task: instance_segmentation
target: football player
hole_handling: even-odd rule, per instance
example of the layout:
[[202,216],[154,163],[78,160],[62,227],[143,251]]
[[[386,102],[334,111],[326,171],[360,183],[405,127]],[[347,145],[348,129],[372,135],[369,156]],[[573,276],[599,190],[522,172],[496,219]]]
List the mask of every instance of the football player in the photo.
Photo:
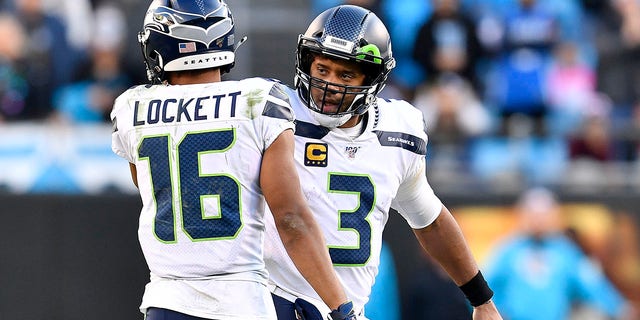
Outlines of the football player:
[[[295,158],[303,191],[323,232],[334,267],[353,302],[358,319],[366,319],[363,309],[368,300],[378,269],[383,230],[392,207],[407,221],[424,250],[438,261],[471,302],[474,319],[502,319],[491,300],[493,293],[484,279],[456,221],[432,190],[426,178],[425,163],[427,141],[421,112],[405,101],[377,98],[395,64],[387,29],[375,14],[358,6],[342,5],[326,10],[313,20],[305,33],[299,36],[296,61],[295,89],[286,89],[296,115]],[[318,319],[327,310],[314,290],[297,271],[285,252],[272,221],[267,225],[266,260],[270,278],[270,286],[279,320]]]
[[287,97],[278,83],[257,78],[234,81],[221,81],[221,75],[233,67],[235,50],[239,44],[234,37],[234,21],[227,5],[222,0],[154,0],[149,6],[139,38],[149,79],[152,84],[132,87],[116,99],[111,115],[114,126],[112,145],[114,152],[129,161],[133,180],[139,190],[143,205],[139,220],[138,236],[142,250],[150,271],[150,282],[146,285],[140,308],[147,320],[210,319],[277,319],[269,289],[263,254],[265,206],[270,206],[281,239],[299,270],[318,292],[323,301],[335,309],[332,313],[335,319],[353,319],[352,307],[334,271],[321,233],[301,193],[293,158],[293,115]]

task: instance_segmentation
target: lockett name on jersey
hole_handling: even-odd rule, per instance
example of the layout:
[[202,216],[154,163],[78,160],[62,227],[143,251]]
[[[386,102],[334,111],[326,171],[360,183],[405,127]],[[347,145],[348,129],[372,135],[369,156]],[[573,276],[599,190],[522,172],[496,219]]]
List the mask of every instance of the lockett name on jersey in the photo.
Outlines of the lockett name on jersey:
[[[134,110],[133,125],[137,126],[149,124],[198,121],[211,119],[235,117],[236,108],[238,96],[242,95],[240,91],[217,95],[186,98],[178,98],[156,99],[151,100],[146,103],[136,100]],[[228,108],[221,108],[221,106],[228,106]]]

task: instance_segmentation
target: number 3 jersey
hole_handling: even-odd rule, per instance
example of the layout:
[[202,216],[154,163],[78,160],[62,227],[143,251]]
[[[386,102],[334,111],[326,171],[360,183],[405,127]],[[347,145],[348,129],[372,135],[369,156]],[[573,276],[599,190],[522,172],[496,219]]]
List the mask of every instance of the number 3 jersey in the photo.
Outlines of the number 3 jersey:
[[[412,228],[422,228],[433,222],[442,208],[442,203],[434,194],[426,179],[425,162],[427,137],[424,128],[421,112],[404,101],[377,99],[377,105],[368,109],[362,134],[353,139],[340,129],[328,129],[318,125],[295,91],[286,88],[296,115],[295,158],[303,192],[315,217],[323,232],[333,264],[356,310],[360,312],[367,301],[378,269],[382,240],[382,234],[391,207],[399,211]],[[298,272],[286,253],[277,234],[273,220],[268,218],[265,256],[270,278],[271,291],[289,300],[299,297],[309,299],[322,307],[321,299]]]
[[265,202],[259,186],[259,179],[262,154],[283,131],[293,128],[293,114],[280,85],[264,79],[254,78],[238,81],[228,81],[206,84],[136,86],[124,92],[115,102],[111,117],[114,123],[112,146],[114,152],[136,166],[138,185],[143,205],[139,220],[139,240],[152,276],[176,279],[198,279],[224,275],[236,280],[248,280],[266,283],[263,256]]

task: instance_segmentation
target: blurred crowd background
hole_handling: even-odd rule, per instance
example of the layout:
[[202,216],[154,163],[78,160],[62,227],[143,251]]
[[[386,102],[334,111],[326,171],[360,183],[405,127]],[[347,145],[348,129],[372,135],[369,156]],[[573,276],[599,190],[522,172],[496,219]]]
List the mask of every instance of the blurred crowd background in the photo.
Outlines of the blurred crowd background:
[[[452,198],[476,252],[484,259],[485,246],[516,229],[509,201],[496,208],[501,195],[517,196],[532,188],[542,187],[564,199],[577,198],[583,202],[596,198],[634,199],[640,192],[640,0],[312,0],[227,0],[235,15],[238,35],[249,35],[248,42],[239,49],[235,68],[226,77],[231,80],[253,76],[272,77],[292,85],[296,39],[316,14],[333,5],[351,3],[372,9],[386,24],[390,32],[397,65],[381,95],[386,98],[407,100],[424,113],[429,142],[427,161],[429,181],[440,196]],[[147,82],[137,37],[149,1],[131,0],[0,0],[0,165],[0,191],[4,194],[136,195],[126,163],[111,153],[109,113],[114,99],[131,85]],[[591,215],[591,219],[575,218],[579,226],[589,226],[586,238],[568,233],[607,275],[624,274],[611,280],[630,301],[640,301],[640,262],[637,233],[638,212],[591,205],[565,205],[565,218]],[[426,297],[437,300],[449,283],[439,270],[427,275],[402,263],[395,265],[401,278],[415,277],[415,293],[403,286],[403,313],[410,314],[438,310]],[[469,208],[471,201],[487,194],[494,204]],[[390,245],[397,248],[400,235],[392,221]],[[584,230],[568,223],[564,231]],[[424,293],[434,287],[431,297]],[[407,255],[393,249],[396,256]],[[426,260],[420,267],[432,265]]]
[[[370,8],[382,18],[390,31],[397,65],[382,96],[390,98],[406,99],[424,112],[429,137],[429,175],[432,183],[445,192],[463,192],[475,188],[492,192],[520,190],[533,186],[544,186],[563,192],[640,192],[640,3],[635,0],[417,0],[390,1],[359,0],[349,2]],[[69,126],[107,123],[113,98],[131,85],[146,82],[140,51],[136,39],[147,4],[143,1],[121,0],[5,0],[0,7],[0,97],[0,129],[16,123],[36,123],[38,128],[52,124]],[[238,63],[228,78],[259,76],[278,78],[287,83],[292,83],[296,35],[302,33],[313,15],[343,0],[318,0],[307,2],[280,0],[257,1],[229,0],[236,16],[238,33],[249,35],[249,41],[238,53]],[[84,187],[64,186],[47,187],[45,179],[31,181],[32,190],[76,191]],[[30,190],[6,175],[0,175],[0,184],[19,192]],[[115,182],[93,189],[126,188]],[[5,144],[8,153],[14,144]]]

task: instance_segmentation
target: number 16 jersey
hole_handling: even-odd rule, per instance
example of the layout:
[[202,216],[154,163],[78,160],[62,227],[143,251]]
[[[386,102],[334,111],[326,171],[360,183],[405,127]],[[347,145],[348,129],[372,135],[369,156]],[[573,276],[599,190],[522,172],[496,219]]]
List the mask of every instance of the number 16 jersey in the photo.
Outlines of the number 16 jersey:
[[263,256],[265,202],[260,190],[259,179],[262,154],[283,131],[293,128],[293,115],[287,100],[279,84],[259,78],[237,81],[228,81],[206,84],[137,86],[126,91],[116,100],[111,116],[114,123],[112,146],[114,152],[136,166],[138,184],[143,206],[140,214],[138,236],[146,260],[153,276],[180,279],[208,278],[221,275],[266,283]]

